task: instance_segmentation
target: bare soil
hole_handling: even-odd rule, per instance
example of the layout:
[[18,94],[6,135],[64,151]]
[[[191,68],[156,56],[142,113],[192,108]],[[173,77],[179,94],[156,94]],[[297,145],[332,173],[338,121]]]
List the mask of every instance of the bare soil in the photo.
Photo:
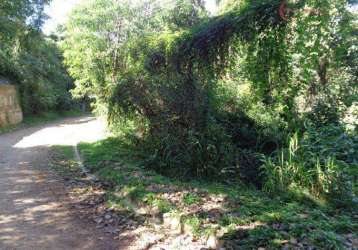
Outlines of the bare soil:
[[41,126],[19,130],[11,133],[0,135],[0,249],[109,249],[127,249],[125,245],[109,236],[88,221],[80,219],[78,212],[70,205],[70,201],[66,193],[66,186],[62,179],[49,169],[49,159],[50,145],[74,145],[81,141],[91,142],[105,137],[104,123],[91,117],[67,119]]

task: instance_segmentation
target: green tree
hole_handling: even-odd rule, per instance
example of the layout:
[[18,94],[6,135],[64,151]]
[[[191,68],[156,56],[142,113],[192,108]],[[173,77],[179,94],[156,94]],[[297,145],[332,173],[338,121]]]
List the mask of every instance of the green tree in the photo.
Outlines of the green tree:
[[62,56],[55,42],[43,35],[41,29],[42,25],[47,18],[44,12],[45,6],[51,2],[47,0],[17,1],[11,1],[5,0],[0,2],[0,17],[2,20],[0,23],[0,75],[9,79],[19,87],[21,98],[22,107],[25,114],[37,113],[49,110],[70,108],[71,103],[68,91],[71,87],[72,81],[62,63]]
[[[277,151],[288,146],[286,138],[296,131],[301,135],[320,126],[341,126],[342,114],[354,101],[352,93],[356,74],[354,24],[356,16],[348,12],[346,0],[307,0],[287,2],[283,10],[281,0],[256,1],[252,0],[226,1],[219,16],[209,18],[200,1],[178,1],[173,4],[162,5],[160,1],[147,1],[139,3],[97,0],[93,0],[74,11],[66,28],[66,35],[63,45],[66,62],[76,82],[75,95],[94,97],[97,107],[107,114],[112,127],[122,129],[145,158],[147,166],[166,174],[212,178],[240,178],[262,186],[265,172],[261,167],[263,158],[275,155]],[[307,164],[308,171],[314,171],[314,165]],[[328,105],[322,108],[319,104],[323,102]]]

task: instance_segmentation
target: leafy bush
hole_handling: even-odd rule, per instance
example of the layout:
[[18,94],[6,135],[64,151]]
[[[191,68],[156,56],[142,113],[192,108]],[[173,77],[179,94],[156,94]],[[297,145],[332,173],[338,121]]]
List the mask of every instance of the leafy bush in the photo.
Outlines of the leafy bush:
[[312,111],[307,115],[309,120],[316,126],[318,127],[322,126],[326,126],[329,124],[338,124],[339,122],[340,117],[340,113],[338,109],[338,106],[326,99],[320,99],[313,107]]
[[308,129],[300,140],[297,134],[291,137],[288,148],[278,151],[275,157],[267,157],[262,167],[265,177],[264,189],[269,192],[280,192],[289,189],[296,189],[297,187],[308,190],[311,194],[325,199],[338,206],[347,206],[352,204],[357,190],[354,190],[354,185],[357,181],[357,173],[356,171],[358,160],[356,153],[358,149],[358,137],[347,135],[343,129],[334,125],[330,125],[319,129]]
[[[281,182],[280,189],[291,183],[307,187],[318,193],[327,193],[331,185],[318,182],[323,173],[324,183],[339,182],[332,172],[336,172],[336,165],[352,164],[352,155],[342,152],[348,148],[332,146],[328,141],[332,133],[323,130],[340,124],[341,115],[354,99],[348,96],[354,82],[354,33],[351,26],[355,18],[346,10],[346,1],[296,1],[288,6],[293,11],[286,16],[277,15],[283,1],[276,0],[227,2],[227,8],[232,7],[218,16],[207,17],[199,1],[184,0],[169,4],[158,11],[159,1],[143,1],[139,3],[98,0],[80,6],[73,12],[66,27],[66,37],[62,44],[66,63],[72,76],[76,79],[76,87],[73,93],[80,97],[87,96],[94,99],[94,105],[103,113],[107,115],[112,129],[132,140],[135,150],[140,152],[147,167],[169,175],[181,177],[224,178],[240,179],[262,186],[262,177],[260,167],[262,157],[267,159],[264,170],[267,180],[265,187],[275,189],[275,183]],[[285,137],[294,131],[305,133],[299,148],[283,149],[288,146]],[[311,146],[316,149],[316,143],[329,148],[329,154],[324,150],[311,154]],[[314,142],[315,136],[327,136],[326,142]],[[315,128],[304,128],[307,120],[314,124]],[[272,158],[268,158],[273,152],[281,149],[281,153]],[[343,137],[342,141],[349,144],[351,139]],[[316,102],[325,95],[331,98]],[[283,171],[279,178],[274,174],[279,171]],[[315,186],[311,187],[309,183],[314,180]],[[325,100],[336,100],[327,104]]]
[[145,161],[146,166],[168,175],[187,177],[193,177],[210,178],[215,179],[219,177],[230,176],[231,172],[229,166],[234,167],[235,163],[236,149],[231,142],[230,139],[220,127],[211,124],[207,131],[203,133],[197,133],[190,131],[186,134],[174,134],[172,131],[170,135],[165,134],[161,137],[156,134],[154,137],[149,137],[142,142],[142,150],[147,158]]

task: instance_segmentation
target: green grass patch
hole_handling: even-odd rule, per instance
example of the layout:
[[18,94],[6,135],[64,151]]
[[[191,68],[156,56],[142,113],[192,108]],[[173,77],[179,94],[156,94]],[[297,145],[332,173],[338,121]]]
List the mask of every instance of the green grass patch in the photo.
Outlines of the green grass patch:
[[213,231],[221,231],[221,237],[229,243],[233,242],[241,249],[252,249],[260,247],[275,249],[288,245],[292,247],[306,247],[313,246],[317,249],[345,249],[345,235],[350,234],[356,236],[358,230],[357,215],[345,210],[336,210],[314,201],[308,197],[303,198],[304,194],[296,195],[283,195],[269,196],[265,193],[253,188],[238,183],[230,185],[220,183],[200,181],[180,181],[157,174],[142,167],[140,159],[136,158],[130,151],[130,145],[125,141],[114,138],[109,139],[91,144],[80,144],[79,148],[87,167],[99,176],[102,181],[110,184],[108,190],[108,204],[115,208],[128,207],[127,200],[132,200],[138,205],[157,207],[162,214],[171,211],[178,211],[186,214],[184,220],[193,230],[196,235],[206,235]]
[[75,160],[73,148],[72,146],[63,146],[55,145],[57,146],[52,146],[50,150],[51,162],[51,167],[59,174],[66,179],[72,179],[76,178],[81,175],[81,170],[79,166],[77,161]]
[[202,200],[198,195],[190,193],[188,193],[184,195],[183,199],[183,203],[186,205],[188,205],[199,204]]
[[74,157],[74,151],[72,146],[65,146],[61,145],[57,145],[52,147],[53,150],[59,152],[57,153],[62,155],[64,159],[72,160]]

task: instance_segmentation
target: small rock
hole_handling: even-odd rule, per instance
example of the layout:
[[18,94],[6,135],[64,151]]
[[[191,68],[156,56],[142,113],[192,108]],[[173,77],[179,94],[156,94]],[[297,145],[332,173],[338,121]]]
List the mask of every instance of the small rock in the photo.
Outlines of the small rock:
[[115,234],[119,232],[120,230],[116,228],[112,227],[106,227],[105,230],[105,232],[111,234]]
[[163,216],[164,227],[171,230],[171,233],[176,234],[180,234],[182,231],[181,216],[180,214],[168,213],[164,213]]
[[156,217],[151,217],[147,219],[147,223],[151,224],[152,225],[161,225],[162,222],[160,218]]
[[188,224],[184,224],[183,227],[183,233],[188,235],[192,235],[194,230],[193,231],[193,227],[192,226]]
[[150,213],[153,217],[154,216],[160,214],[160,210],[158,206],[153,206],[152,208],[151,206]]
[[148,210],[144,207],[140,207],[142,208],[137,209],[136,213],[140,215],[144,215],[148,214]]
[[105,217],[106,220],[109,220],[113,217],[109,214],[106,214]]
[[96,218],[94,221],[98,224],[102,223],[103,221],[103,219],[101,218]]
[[152,246],[154,245],[161,240],[164,236],[160,235],[157,235],[153,233],[146,232],[141,235],[141,249],[148,249]]
[[209,249],[211,249],[215,250],[220,248],[220,246],[219,241],[215,235],[211,235],[211,237],[210,235],[207,241],[207,245]]

